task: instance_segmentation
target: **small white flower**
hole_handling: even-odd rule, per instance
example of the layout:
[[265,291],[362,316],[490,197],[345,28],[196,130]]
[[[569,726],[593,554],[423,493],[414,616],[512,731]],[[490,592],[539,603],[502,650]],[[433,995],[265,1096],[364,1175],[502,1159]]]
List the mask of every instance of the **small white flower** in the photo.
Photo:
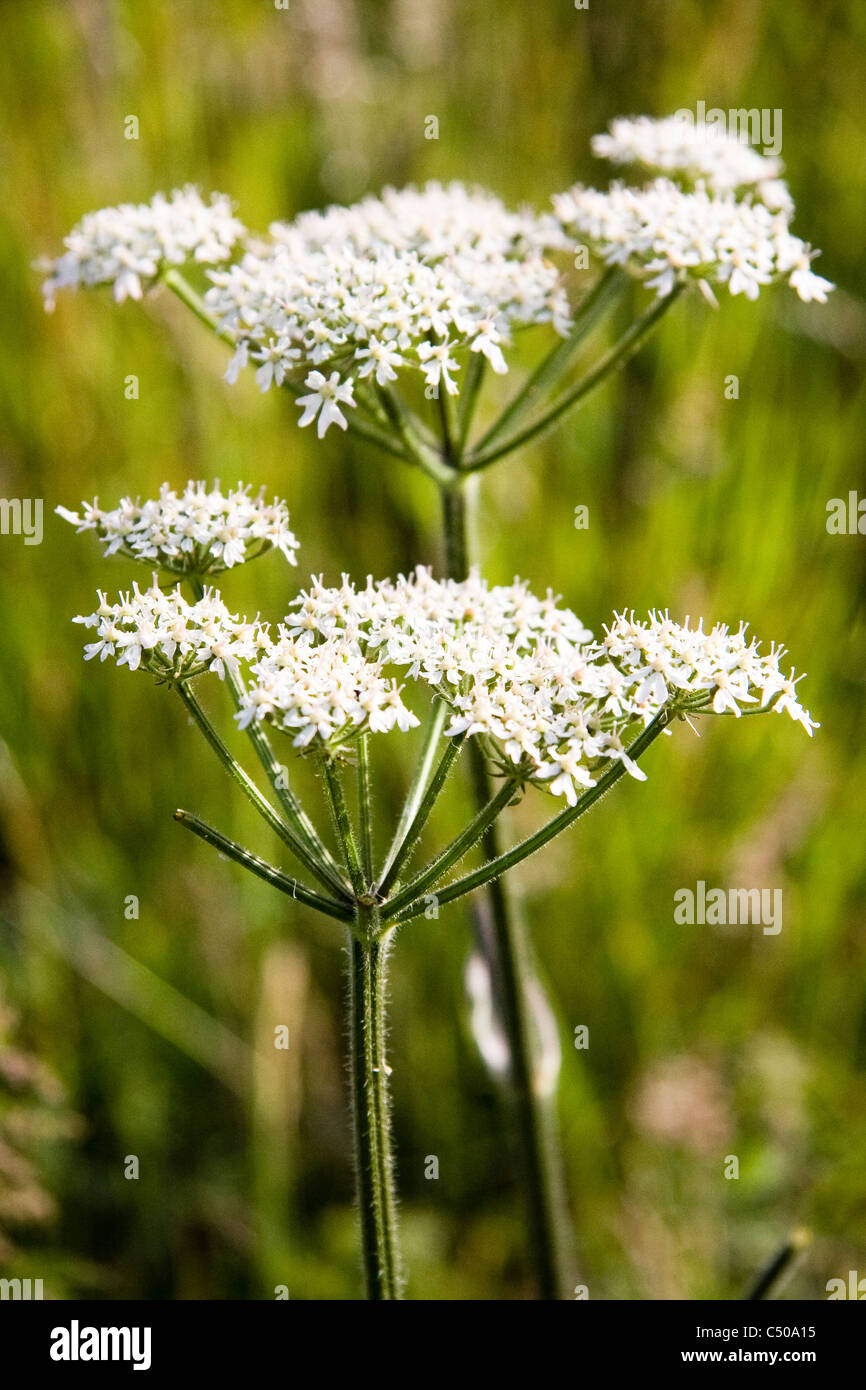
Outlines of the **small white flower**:
[[[255,379],[263,393],[268,391],[271,385],[282,386],[291,363],[300,356],[300,349],[291,347],[287,338],[283,337],[271,345],[251,353],[252,359],[263,364],[255,371]],[[240,366],[233,366],[237,357],[237,352],[227,370],[226,379],[229,380],[229,370],[232,374],[231,381],[236,380]]]
[[297,398],[296,403],[304,411],[298,424],[303,428],[318,418],[317,433],[320,440],[331,424],[336,424],[345,431],[348,422],[340,409],[340,403],[354,406],[352,381],[341,381],[338,371],[326,378],[320,371],[313,371],[306,377],[305,384],[310,389],[308,394]]
[[362,364],[358,371],[359,378],[364,379],[374,373],[378,385],[385,386],[390,381],[397,379],[397,368],[404,365],[406,360],[395,348],[392,342],[387,342],[371,339],[368,345],[357,350],[355,354],[356,360]]
[[438,388],[440,382],[444,383],[446,391],[450,394],[456,394],[459,388],[450,373],[457,370],[459,365],[451,354],[451,344],[446,341],[440,344],[435,344],[425,341],[418,345],[417,353],[419,360],[425,364],[424,373],[427,384]]

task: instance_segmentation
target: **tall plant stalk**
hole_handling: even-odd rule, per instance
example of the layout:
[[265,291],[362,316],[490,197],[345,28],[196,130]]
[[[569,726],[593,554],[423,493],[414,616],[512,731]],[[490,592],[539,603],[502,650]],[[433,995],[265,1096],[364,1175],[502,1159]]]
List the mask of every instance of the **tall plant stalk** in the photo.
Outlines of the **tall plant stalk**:
[[377,936],[376,908],[358,907],[357,933],[350,934],[349,951],[351,1073],[357,1197],[361,1230],[362,1259],[367,1296],[371,1300],[395,1300],[401,1296],[392,1169],[385,1027],[386,964],[388,939]]
[[390,932],[381,922],[379,909],[371,892],[372,878],[369,789],[369,773],[363,734],[359,756],[359,786],[365,803],[361,812],[361,846],[356,840],[336,761],[326,754],[321,759],[328,801],[355,895],[355,917],[348,942],[350,1019],[349,1040],[356,1192],[360,1222],[362,1262],[367,1298],[376,1301],[400,1298],[396,1219],[391,1148],[385,1017],[385,971]]
[[[499,878],[485,886],[485,903],[489,917],[494,953],[493,969],[509,1056],[509,1081],[517,1131],[538,1296],[551,1301],[564,1297],[567,1262],[565,1232],[568,1222],[552,1106],[537,1090],[531,1014],[527,988],[533,973],[527,934],[514,893],[504,879]],[[448,575],[463,580],[474,562],[471,507],[476,481],[457,467],[450,483],[441,488],[443,528]],[[472,789],[477,809],[481,812],[493,795],[481,745],[474,739],[468,741]],[[504,852],[500,819],[487,826],[481,843],[486,860],[496,860]]]

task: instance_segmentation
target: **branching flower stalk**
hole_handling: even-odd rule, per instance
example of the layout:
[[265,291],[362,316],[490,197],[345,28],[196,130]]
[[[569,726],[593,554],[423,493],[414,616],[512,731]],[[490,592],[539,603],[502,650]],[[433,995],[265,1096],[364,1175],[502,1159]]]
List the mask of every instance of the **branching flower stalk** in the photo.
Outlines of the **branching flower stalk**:
[[[66,240],[64,254],[47,266],[46,306],[66,287],[111,284],[118,302],[163,284],[232,352],[225,379],[233,383],[249,365],[261,390],[284,388],[321,439],[333,425],[432,478],[440,496],[448,580],[442,583],[423,570],[396,583],[328,591],[315,581],[273,638],[262,623],[240,624],[205,585],[216,574],[273,547],[293,563],[295,543],[280,504],[191,484],[181,498],[166,486],[156,502],[64,515],[103,538],[108,552],[166,569],[188,587],[191,599],[138,589],[84,619],[100,631],[87,653],[148,670],[175,687],[223,765],[319,888],[294,886],[293,895],[350,926],[357,1165],[367,1284],[372,1297],[394,1297],[401,1287],[394,1244],[382,1013],[385,948],[394,927],[419,915],[432,888],[440,904],[486,888],[524,1160],[531,1230],[541,1296],[562,1296],[550,1131],[535,1081],[528,996],[531,965],[509,902],[505,873],[571,824],[628,771],[673,720],[706,713],[741,715],[758,708],[786,709],[811,732],[812,722],[797,702],[793,675],[783,682],[775,649],[764,659],[740,632],[680,628],[663,614],[642,625],[620,615],[600,645],[553,599],[529,601],[528,590],[487,589],[476,571],[468,506],[483,472],[557,425],[628,359],[687,288],[695,288],[714,306],[720,290],[755,300],[763,287],[784,282],[804,301],[824,302],[833,285],[811,269],[815,252],[790,230],[795,209],[779,163],[708,127],[643,118],[617,120],[591,143],[597,156],[639,169],[643,182],[600,190],[579,184],[553,197],[550,212],[511,211],[484,190],[432,183],[271,224],[267,237],[250,236],[222,194],[205,203],[194,189],[87,215]],[[424,747],[389,847],[377,866],[372,846],[370,735],[419,723],[386,667],[431,687]],[[476,800],[476,815],[451,845],[406,878],[443,784],[465,746]],[[189,686],[207,671],[223,678],[280,808],[274,808],[236,764]],[[287,783],[266,724],[319,762],[343,868]],[[552,335],[550,348],[485,428],[474,428],[493,377],[507,375],[514,340],[530,329]],[[500,813],[531,784],[567,800],[567,808],[521,844],[505,848]],[[576,371],[590,336],[635,281],[656,295],[612,346]],[[284,892],[293,880],[184,811],[181,823]],[[482,864],[449,884],[440,881],[471,851],[481,851]],[[357,774],[357,821],[342,783],[350,764]],[[588,285],[574,276],[594,264],[600,273]],[[188,275],[204,267],[208,285],[198,290]]]
[[[182,577],[174,588],[133,586],[112,602],[100,591],[96,610],[75,619],[92,632],[84,657],[147,672],[174,691],[232,781],[324,893],[271,864],[188,811],[176,811],[178,823],[276,890],[346,927],[349,953],[351,1067],[357,1189],[366,1287],[370,1299],[394,1299],[401,1293],[390,1133],[385,1011],[386,963],[395,928],[422,915],[433,891],[442,905],[483,887],[499,892],[504,874],[566,830],[625,774],[644,781],[639,759],[674,719],[711,714],[739,717],[751,708],[786,712],[811,734],[815,724],[797,698],[797,677],[782,672],[783,649],[763,651],[744,629],[679,625],[666,614],[616,615],[599,640],[550,593],[539,599],[523,583],[489,587],[475,568],[463,579],[436,580],[429,569],[356,588],[346,576],[336,589],[314,578],[276,627],[234,615],[203,578],[217,565],[225,571],[225,536],[234,504],[211,488],[209,510],[198,504],[205,485],[191,483],[181,498],[164,488],[159,503],[125,503],[107,514],[94,504],[79,514],[60,509],[77,527],[96,531],[106,548]],[[265,729],[317,764],[345,876],[295,793],[288,807],[273,805],[234,757],[197,695],[198,685],[208,681],[233,685],[236,724],[255,733],[254,749],[277,761]],[[377,862],[372,830],[374,735],[405,731],[427,725],[419,766],[382,862]],[[454,838],[418,866],[416,860],[448,775],[467,749],[480,749],[485,803]],[[519,844],[495,852],[490,836],[506,807],[531,787],[566,806]],[[470,855],[481,861],[450,883],[448,877]],[[244,562],[248,537],[240,535],[235,562]],[[296,544],[279,547],[293,561]],[[346,794],[350,772],[358,797]]]

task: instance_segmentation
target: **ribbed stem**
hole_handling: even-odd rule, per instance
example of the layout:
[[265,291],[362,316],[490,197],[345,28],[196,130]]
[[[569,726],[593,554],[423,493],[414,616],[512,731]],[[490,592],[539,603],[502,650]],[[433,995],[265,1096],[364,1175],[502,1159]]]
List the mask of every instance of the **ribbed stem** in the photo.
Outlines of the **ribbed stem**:
[[351,1026],[350,1031],[356,1186],[362,1238],[362,1257],[367,1297],[373,1301],[400,1299],[395,1200],[393,1189],[385,1030],[385,1008],[387,939],[377,939],[376,909],[359,906],[355,933],[349,937]]
[[551,427],[567,412],[579,404],[617,368],[621,366],[638,348],[659,320],[683,292],[685,285],[681,281],[663,298],[655,300],[642,316],[633,322],[621,338],[584,377],[561,393],[537,418],[505,439],[488,447],[480,447],[472,456],[466,466],[471,471],[486,468],[502,457],[538,437]]
[[[450,739],[428,784],[422,786],[415,813],[400,842],[396,845],[387,870],[382,876],[378,888],[379,897],[386,897],[391,887],[395,883],[404,864],[410,857],[422,833],[434,805],[453,765],[460,752],[464,739],[463,735],[457,735]],[[436,727],[437,721],[434,717],[432,727]]]
[[[524,1177],[525,1192],[539,1298],[550,1300],[564,1297],[565,1283],[562,1233],[568,1217],[557,1197],[562,1193],[561,1165],[552,1130],[552,1116],[534,1087],[535,1068],[526,989],[531,967],[524,931],[508,886],[499,878],[486,886],[486,904],[491,921],[494,961],[502,1003],[504,1029],[510,1057],[510,1073]],[[456,473],[450,486],[442,489],[443,517],[449,576],[459,579],[466,577],[472,560],[467,488],[473,486],[464,474]],[[477,738],[468,739],[475,801],[480,813],[489,803],[491,795],[490,781]],[[487,859],[498,859],[503,852],[501,825],[494,820],[485,830],[483,846]]]
[[[396,915],[441,879],[445,873],[478,843],[486,844],[486,836],[489,829],[514,796],[518,784],[510,779],[488,798],[470,823],[428,866],[399,893],[394,896],[383,911],[383,921]],[[485,772],[484,791],[489,786]],[[470,740],[470,749],[476,746],[474,740]],[[477,799],[481,801],[480,788]]]
[[352,911],[348,905],[326,898],[303,885],[233,841],[193,814],[180,809],[175,812],[174,819],[220,852],[263,880],[296,900],[340,921],[352,920]]
[[435,706],[429,722],[424,744],[415,773],[404,803],[398,824],[393,836],[386,859],[381,869],[378,891],[383,896],[395,878],[411,847],[407,844],[410,830],[415,828],[417,815],[424,801],[439,742],[448,714],[448,705],[440,699]]
[[[246,727],[245,732],[282,807],[288,824],[318,860],[329,877],[332,890],[342,897],[349,899],[348,885],[343,881],[336,863],[285,778],[285,770],[278,760],[262,724],[254,718]],[[243,678],[239,671],[229,666],[226,671],[226,680],[236,709],[240,709],[245,691]],[[188,581],[195,600],[203,599],[205,588],[202,577],[190,574]]]
[[[305,841],[300,840],[292,828],[283,822],[273,807],[234,758],[206,715],[193,692],[188,681],[176,682],[175,687],[186,708],[225,768],[263,818],[299,860],[325,888],[331,889],[335,887],[333,876],[330,872],[309,849]],[[336,886],[339,892],[345,896],[339,881]]]
[[329,753],[325,752],[321,760],[327,797],[343,852],[355,896],[362,897],[370,886],[364,882],[364,870],[336,763]]
[[368,736],[365,731],[360,737],[358,744],[358,813],[360,832],[360,855],[365,887],[370,888],[373,883],[374,874],[373,863],[372,791],[369,762]]

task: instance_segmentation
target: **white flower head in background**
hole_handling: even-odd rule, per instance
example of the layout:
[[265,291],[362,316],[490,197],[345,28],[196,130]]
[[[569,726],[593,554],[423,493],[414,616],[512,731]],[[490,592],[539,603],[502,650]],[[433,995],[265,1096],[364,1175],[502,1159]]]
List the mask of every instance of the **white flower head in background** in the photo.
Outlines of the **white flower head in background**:
[[230,613],[218,594],[208,589],[196,603],[186,601],[178,588],[167,592],[160,588],[155,577],[151,587],[143,592],[136,584],[113,603],[100,591],[98,608],[90,614],[78,616],[72,620],[96,631],[95,640],[85,645],[85,660],[113,658],[118,666],[145,670],[162,680],[184,681],[208,671],[223,679],[228,671],[236,674],[242,662],[252,662],[267,638],[259,622],[250,623]]
[[611,121],[607,132],[593,136],[591,142],[593,153],[618,165],[634,164],[678,182],[686,181],[693,185],[700,180],[712,193],[750,193],[772,210],[793,211],[793,202],[782,176],[784,166],[778,158],[760,153],[737,135],[729,134],[715,125],[688,121],[676,116],[659,119],[641,116],[633,118],[619,117]]
[[[150,204],[109,208],[87,215],[66,239],[66,253],[51,264],[44,291],[49,308],[58,287],[112,283],[116,299],[137,298],[168,269],[193,260],[210,267],[203,305],[189,286],[187,302],[234,347],[224,378],[232,384],[249,365],[262,392],[287,385],[296,397],[302,428],[314,424],[321,439],[333,425],[346,430],[349,410],[372,419],[377,430],[397,430],[406,417],[391,389],[416,381],[428,397],[457,396],[485,363],[495,374],[507,374],[515,330],[545,324],[565,338],[573,327],[569,255],[588,250],[607,266],[620,266],[663,297],[690,280],[714,303],[713,285],[755,300],[763,286],[783,280],[805,301],[824,302],[833,285],[811,269],[816,252],[790,230],[793,203],[782,177],[782,163],[709,124],[637,116],[617,119],[591,142],[595,153],[620,165],[631,163],[658,176],[645,187],[615,182],[605,191],[579,184],[553,197],[553,213],[510,209],[494,194],[456,182],[386,189],[353,205],[303,212],[290,222],[273,222],[266,237],[248,237],[224,195],[214,194],[207,205],[193,187],[155,197]],[[239,243],[243,254],[238,262],[225,267]]]
[[733,193],[715,194],[700,182],[689,192],[668,178],[659,178],[646,187],[637,189],[615,181],[606,192],[580,185],[553,197],[554,210],[566,234],[578,244],[586,243],[607,265],[619,265],[635,274],[661,297],[668,295],[679,281],[692,278],[703,286],[725,285],[731,294],[756,299],[762,286],[785,280],[803,301],[824,301],[833,284],[810,270],[816,252],[791,232],[787,212],[772,210],[758,201],[738,201]]
[[50,272],[43,286],[46,308],[52,309],[56,290],[112,284],[115,300],[141,299],[144,289],[155,281],[163,270],[193,261],[212,266],[227,261],[245,229],[233,214],[229,197],[214,193],[207,203],[191,185],[166,195],[158,192],[148,204],[122,204],[86,214],[64,240],[65,253],[45,267]]
[[252,496],[249,486],[240,485],[224,494],[217,485],[189,481],[182,494],[163,483],[158,498],[142,502],[125,497],[116,508],[104,512],[97,503],[83,503],[81,514],[57,506],[56,512],[80,531],[92,530],[105,545],[105,556],[119,555],[148,563],[177,574],[204,576],[230,569],[272,549],[278,549],[291,564],[296,563],[295,554],[299,544],[289,526],[289,514],[285,503],[276,499],[270,505],[265,502],[264,489]]
[[382,388],[402,374],[416,373],[428,390],[456,393],[469,354],[482,354],[496,373],[507,371],[506,350],[515,327],[545,322],[564,334],[571,318],[561,274],[545,251],[568,245],[554,218],[508,210],[498,197],[460,185],[431,183],[422,188],[388,189],[353,206],[303,213],[292,223],[273,223],[269,240],[253,242],[240,264],[210,274],[213,285],[204,299],[209,310],[238,343],[225,377],[232,382],[248,361],[257,364],[256,377],[262,391],[296,373],[310,391],[299,399],[302,426],[317,420],[320,438],[332,424],[345,425],[341,405],[355,406],[354,390]]

